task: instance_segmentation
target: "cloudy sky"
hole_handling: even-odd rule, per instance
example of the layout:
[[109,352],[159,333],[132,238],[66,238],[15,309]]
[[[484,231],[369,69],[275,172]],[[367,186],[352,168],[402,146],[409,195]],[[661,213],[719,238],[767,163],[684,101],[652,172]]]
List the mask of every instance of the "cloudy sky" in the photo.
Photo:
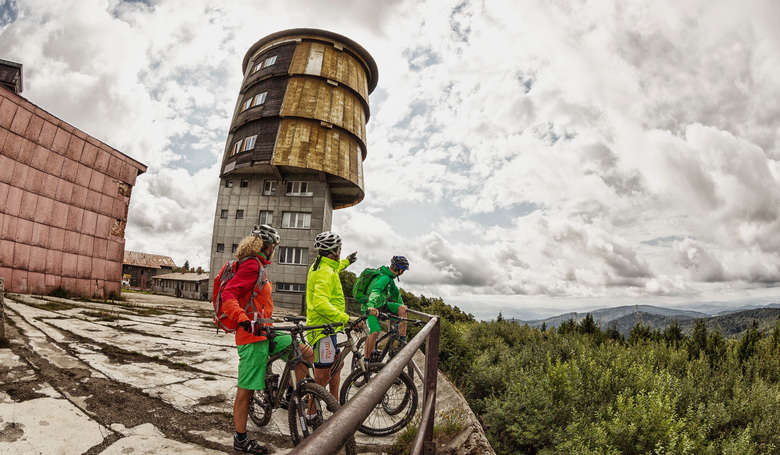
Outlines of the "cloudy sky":
[[241,79],[241,60],[249,46],[267,33],[294,27],[324,28],[351,37],[372,53],[379,67],[379,84],[371,96],[365,199],[359,206],[334,212],[334,229],[344,235],[347,250],[359,249],[361,257],[356,269],[385,262],[392,254],[407,254],[413,265],[401,282],[410,291],[442,296],[481,317],[491,318],[499,311],[524,318],[633,302],[680,305],[706,301],[780,301],[780,133],[780,4],[775,0],[737,2],[708,0],[603,1],[497,0],[374,1],[360,0],[210,1],[0,0],[0,58],[24,63],[24,97],[149,166],[134,190],[126,241],[129,249],[172,255],[176,262],[207,266],[218,182],[218,166]]

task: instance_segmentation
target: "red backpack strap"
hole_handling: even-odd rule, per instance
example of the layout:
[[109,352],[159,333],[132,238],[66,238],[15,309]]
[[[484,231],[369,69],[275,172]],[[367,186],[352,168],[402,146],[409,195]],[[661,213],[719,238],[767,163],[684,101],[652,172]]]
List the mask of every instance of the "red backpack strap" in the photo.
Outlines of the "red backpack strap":
[[[252,293],[244,309],[245,313],[249,310],[249,306],[254,305],[255,298],[268,281],[267,277],[267,273],[260,259],[256,256],[252,256],[243,259],[248,259],[252,258],[256,260],[258,264],[258,277],[255,285],[253,288]],[[272,324],[274,319],[261,317],[254,319],[258,322],[264,324]],[[254,308],[261,316],[264,315],[264,302],[261,302],[261,308]]]

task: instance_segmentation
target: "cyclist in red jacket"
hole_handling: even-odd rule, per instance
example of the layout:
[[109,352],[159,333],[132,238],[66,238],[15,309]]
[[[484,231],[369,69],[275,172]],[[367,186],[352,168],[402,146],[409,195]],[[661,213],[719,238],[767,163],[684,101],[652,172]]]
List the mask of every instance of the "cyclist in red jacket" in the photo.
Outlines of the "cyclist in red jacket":
[[[268,449],[247,436],[246,427],[248,416],[250,397],[255,390],[264,390],[266,369],[269,356],[287,349],[293,343],[290,334],[273,334],[273,343],[269,343],[268,336],[272,325],[273,303],[271,298],[272,284],[266,279],[264,268],[270,265],[273,253],[280,240],[278,232],[272,226],[263,225],[255,227],[251,235],[243,239],[237,248],[236,257],[240,260],[249,258],[241,262],[235,275],[226,284],[222,293],[224,313],[231,319],[237,322],[239,329],[234,333],[239,356],[238,385],[234,406],[234,421],[235,427],[234,450],[255,454],[268,454]],[[304,359],[309,362],[313,362],[313,351],[308,345],[300,344]],[[297,381],[303,378],[308,374],[306,365],[299,364],[296,368]]]

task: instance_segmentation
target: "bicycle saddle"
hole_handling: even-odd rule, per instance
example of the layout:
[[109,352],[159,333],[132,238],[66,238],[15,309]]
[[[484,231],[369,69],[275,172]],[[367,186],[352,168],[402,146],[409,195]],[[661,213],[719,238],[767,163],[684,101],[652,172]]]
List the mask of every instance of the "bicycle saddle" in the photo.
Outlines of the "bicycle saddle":
[[287,322],[302,322],[306,321],[306,317],[300,316],[285,316],[284,315],[283,320]]

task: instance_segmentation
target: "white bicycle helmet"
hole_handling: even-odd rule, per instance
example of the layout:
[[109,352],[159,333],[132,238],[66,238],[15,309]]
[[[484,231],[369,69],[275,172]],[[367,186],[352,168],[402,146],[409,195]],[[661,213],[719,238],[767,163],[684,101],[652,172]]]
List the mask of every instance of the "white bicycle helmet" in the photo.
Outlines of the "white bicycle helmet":
[[262,239],[264,243],[275,244],[280,243],[280,236],[277,230],[269,225],[264,224],[262,225],[256,225],[253,227],[252,234],[253,235]]
[[314,244],[315,249],[324,252],[334,250],[342,245],[342,241],[340,236],[333,232],[327,231],[319,234],[315,237]]

